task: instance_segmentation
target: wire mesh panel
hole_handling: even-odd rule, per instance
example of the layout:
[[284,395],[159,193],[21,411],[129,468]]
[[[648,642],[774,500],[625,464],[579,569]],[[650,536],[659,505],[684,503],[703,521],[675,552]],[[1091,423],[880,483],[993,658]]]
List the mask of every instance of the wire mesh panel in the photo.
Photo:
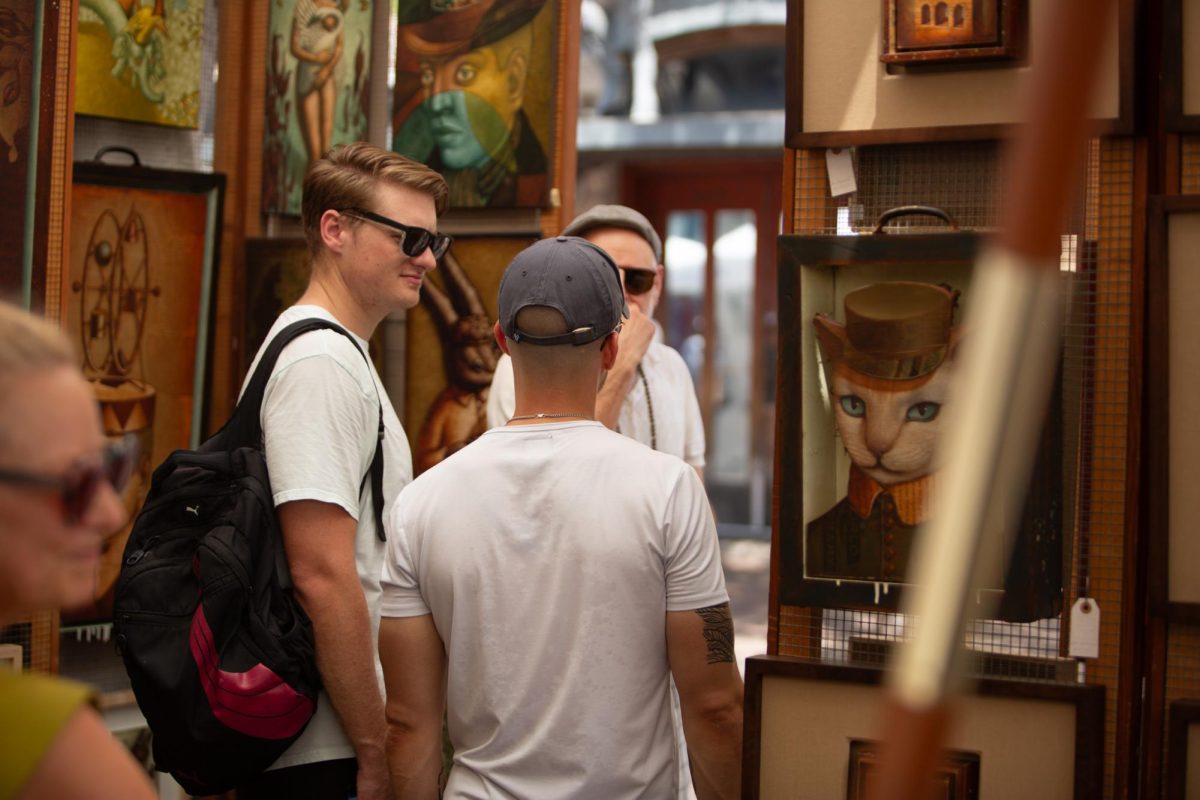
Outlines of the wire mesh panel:
[[1180,190],[1182,194],[1200,194],[1200,135],[1185,135],[1181,137]]
[[[1090,143],[1086,175],[1074,211],[1063,230],[1060,266],[1069,302],[1064,313],[1064,342],[1054,405],[1063,458],[1061,501],[1063,535],[1061,612],[1028,621],[977,620],[966,631],[970,670],[976,674],[1027,681],[1072,682],[1083,680],[1106,686],[1105,797],[1112,796],[1117,736],[1117,701],[1125,523],[1126,465],[1132,290],[1134,153],[1131,139],[1103,139]],[[993,142],[861,146],[852,151],[857,191],[831,198],[824,150],[796,151],[794,159],[792,229],[797,235],[870,234],[883,211],[909,204],[934,205],[949,213],[963,229],[986,231],[997,226],[1001,183],[1000,144]],[[888,611],[833,607],[820,608],[781,604],[775,611],[772,652],[817,661],[865,666],[884,664],[894,644],[909,635],[919,621]],[[1102,609],[1100,658],[1079,661],[1068,657],[1070,608],[1076,600],[1087,596]],[[946,222],[930,216],[911,216],[885,230],[892,235],[947,230]]]

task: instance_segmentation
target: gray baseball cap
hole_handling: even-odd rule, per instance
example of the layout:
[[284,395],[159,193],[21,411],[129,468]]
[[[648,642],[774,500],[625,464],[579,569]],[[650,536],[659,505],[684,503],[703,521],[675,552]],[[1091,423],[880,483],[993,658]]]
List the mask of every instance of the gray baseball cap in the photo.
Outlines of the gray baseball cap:
[[[561,236],[539,241],[517,254],[505,271],[499,287],[499,320],[505,335],[514,342],[542,345],[572,344],[577,346],[590,343],[614,331],[628,313],[616,264],[601,248],[579,237]],[[519,311],[530,306],[545,306],[558,310],[566,320],[566,333],[549,336],[535,336],[520,331],[516,322]]]
[[604,227],[613,227],[629,230],[639,235],[649,243],[653,252],[656,265],[662,262],[662,242],[658,234],[645,216],[633,209],[622,205],[597,205],[575,218],[561,233],[570,236],[582,236],[591,230]]

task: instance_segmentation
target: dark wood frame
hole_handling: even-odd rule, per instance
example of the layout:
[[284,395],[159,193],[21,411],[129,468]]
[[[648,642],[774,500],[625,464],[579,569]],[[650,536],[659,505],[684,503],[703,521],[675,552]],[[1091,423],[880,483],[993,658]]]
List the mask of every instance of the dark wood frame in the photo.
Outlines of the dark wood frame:
[[1146,490],[1146,509],[1148,541],[1150,615],[1173,622],[1200,623],[1200,603],[1171,601],[1168,594],[1169,528],[1168,524],[1170,495],[1168,458],[1170,445],[1168,360],[1170,345],[1168,310],[1169,297],[1168,222],[1172,214],[1200,214],[1200,196],[1154,196],[1149,199],[1148,261],[1147,265],[1146,396],[1147,417],[1150,423],[1146,432],[1145,449],[1147,477]]
[[1187,781],[1187,755],[1190,725],[1200,722],[1200,700],[1178,700],[1170,704],[1168,728],[1168,748],[1166,768],[1166,800],[1185,800]]
[[[1013,123],[926,126],[922,127],[841,131],[805,131],[803,125],[803,29],[806,0],[790,0],[786,27],[786,63],[791,66],[786,78],[785,101],[785,145],[790,148],[814,148],[1002,138],[1011,132]],[[1097,135],[1130,135],[1135,130],[1134,79],[1136,52],[1136,26],[1141,12],[1137,0],[1118,0],[1118,113],[1117,118],[1099,121]]]
[[1183,91],[1185,77],[1183,73],[1183,4],[1188,0],[1164,0],[1163,12],[1164,16],[1162,50],[1163,54],[1163,63],[1162,86],[1166,128],[1170,132],[1200,132],[1200,114],[1185,114],[1183,108]]
[[[1089,800],[1102,796],[1104,757],[1105,687],[1097,685],[1038,683],[985,679],[978,682],[975,694],[988,697],[1034,700],[1075,705],[1074,799]],[[868,685],[881,685],[885,673],[881,670],[817,663],[784,656],[753,656],[746,660],[743,729],[742,796],[744,800],[758,800],[761,762],[762,710],[762,683],[765,676]]]
[[998,28],[996,44],[984,45],[943,46],[901,51],[897,31],[897,0],[883,0],[883,23],[880,61],[890,66],[919,67],[923,65],[974,65],[984,62],[1010,62],[1022,59],[1025,55],[1028,42],[1028,0],[992,0],[997,4]]
[[[814,367],[812,353],[805,350],[805,334],[812,321],[795,312],[802,304],[802,267],[836,270],[873,268],[896,271],[896,279],[912,279],[908,268],[943,267],[969,275],[982,239],[972,232],[930,234],[839,236],[779,236],[778,300],[779,340],[774,487],[802,487],[808,465],[804,449],[795,444],[805,441],[804,430],[806,397],[805,374]],[[909,580],[891,582],[889,591],[881,595],[875,582],[856,579],[800,578],[784,583],[785,565],[804,564],[803,542],[807,517],[803,491],[778,491],[776,515],[773,521],[770,610],[775,620],[783,607],[859,608],[876,611],[896,611]],[[1068,554],[1075,533],[1069,519],[1063,518],[1060,597],[1066,605]],[[1019,611],[1009,606],[1005,618],[1017,621]],[[1035,506],[1036,513],[1040,514],[1044,506]],[[994,594],[1003,599],[999,586]]]

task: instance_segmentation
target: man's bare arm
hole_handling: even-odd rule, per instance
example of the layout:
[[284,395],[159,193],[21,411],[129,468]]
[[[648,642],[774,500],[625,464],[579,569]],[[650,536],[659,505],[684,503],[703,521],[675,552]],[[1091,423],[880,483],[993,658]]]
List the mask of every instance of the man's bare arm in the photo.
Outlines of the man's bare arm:
[[384,618],[380,625],[379,650],[384,670],[387,699],[387,756],[394,800],[414,800],[437,799],[443,765],[441,736],[446,688],[446,660],[444,647],[430,615],[409,618]]
[[736,798],[740,796],[743,686],[736,664],[732,621],[728,603],[689,611],[667,612],[666,619],[668,652],[671,670],[679,693],[684,727],[696,794],[699,800],[714,798]]
[[287,558],[297,600],[313,622],[317,665],[325,690],[358,759],[358,797],[362,800],[385,798],[389,792],[384,750],[385,726],[382,698],[378,689],[369,615],[357,571],[355,555],[356,521],[339,506],[305,499],[277,507]]

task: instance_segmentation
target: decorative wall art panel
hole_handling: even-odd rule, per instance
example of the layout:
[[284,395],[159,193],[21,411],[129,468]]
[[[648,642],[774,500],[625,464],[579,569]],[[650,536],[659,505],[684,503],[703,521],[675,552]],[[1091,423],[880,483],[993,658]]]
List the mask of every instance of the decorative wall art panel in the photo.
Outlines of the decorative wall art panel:
[[23,243],[27,220],[32,221],[31,210],[24,201],[31,163],[30,142],[31,123],[39,104],[33,94],[34,52],[38,34],[35,30],[35,0],[0,0],[0,193],[17,201],[8,203],[9,212],[0,216],[0,240],[9,244],[0,255],[0,297],[19,303],[24,292],[23,259]]
[[198,127],[205,0],[80,0],[75,85],[75,111],[81,114],[186,128]]
[[419,474],[475,439],[486,430],[486,402],[491,380],[500,352],[493,335],[493,325],[498,316],[497,303],[499,283],[505,269],[515,255],[534,241],[533,237],[457,237],[435,272],[427,275],[421,291],[421,304],[409,312],[404,426],[413,440],[414,473]]
[[[962,326],[958,306],[970,294],[975,236],[957,234],[839,237],[780,237],[780,388],[776,415],[782,441],[798,445],[778,448],[777,481],[796,490],[781,493],[778,530],[779,602],[785,605],[896,610],[903,587],[910,582],[910,560],[938,486],[938,442],[947,404],[954,402],[946,390],[963,357],[969,357],[969,329]],[[1019,520],[991,519],[992,536],[1015,530],[1012,565],[990,564],[979,598],[985,611],[1007,621],[1029,621],[1058,615],[1063,599],[1066,488],[1072,484],[1074,459],[1063,431],[1078,404],[1058,386],[1041,440],[1034,476]]]
[[[139,443],[139,461],[122,497],[129,514],[136,514],[149,487],[150,472],[176,448],[197,446],[202,439],[206,386],[209,379],[213,302],[213,279],[218,261],[218,235],[224,176],[76,163],[73,188],[71,236],[64,290],[65,327],[82,355],[81,366],[99,401],[105,434],[112,438],[133,437]],[[111,613],[112,590],[131,525],[111,537],[97,568],[94,606],[63,618],[67,621],[106,619]]]
[[271,0],[268,30],[262,199],[264,212],[299,215],[303,177],[309,165],[333,146],[367,139],[373,11],[372,0]]
[[392,149],[428,164],[444,175],[450,185],[450,207],[542,207],[548,205],[554,134],[558,4],[552,0],[469,0],[455,3],[444,0],[400,0],[398,25]]
[[1028,0],[883,0],[883,25],[884,32],[881,59],[884,63],[909,65],[970,63],[1019,59],[1024,55],[1027,35]]

